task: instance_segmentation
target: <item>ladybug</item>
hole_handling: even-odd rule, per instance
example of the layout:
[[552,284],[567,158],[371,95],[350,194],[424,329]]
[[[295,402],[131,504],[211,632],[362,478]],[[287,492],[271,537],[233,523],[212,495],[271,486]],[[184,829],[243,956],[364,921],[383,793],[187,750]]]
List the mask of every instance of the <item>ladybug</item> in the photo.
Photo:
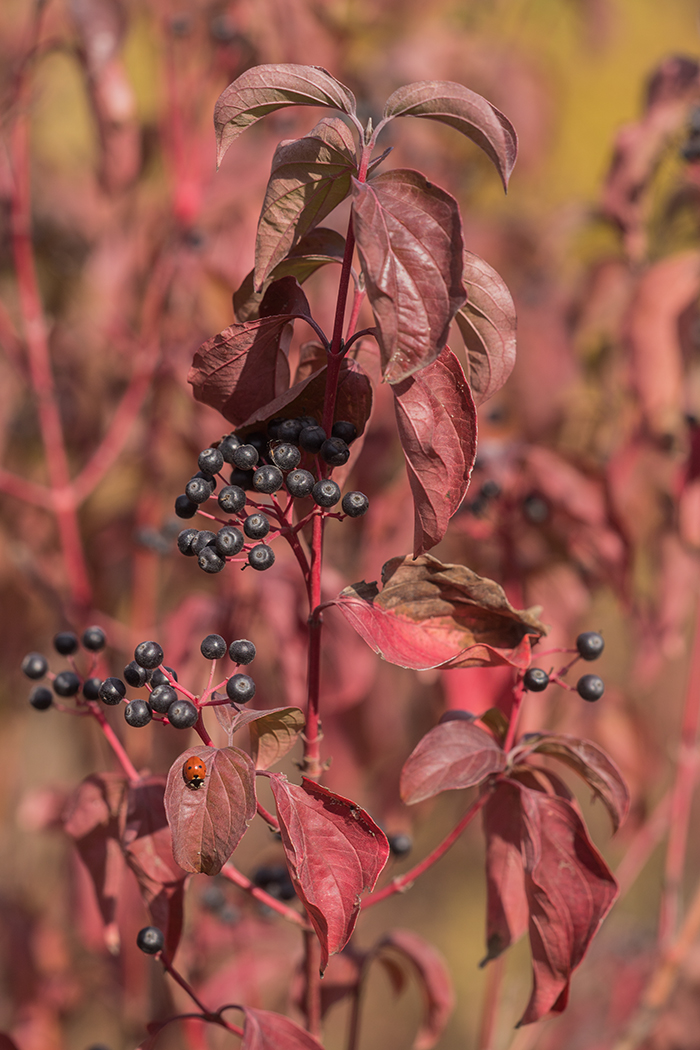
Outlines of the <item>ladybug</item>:
[[206,774],[206,767],[204,763],[200,758],[194,756],[187,759],[183,767],[183,777],[188,787],[197,790],[203,785]]

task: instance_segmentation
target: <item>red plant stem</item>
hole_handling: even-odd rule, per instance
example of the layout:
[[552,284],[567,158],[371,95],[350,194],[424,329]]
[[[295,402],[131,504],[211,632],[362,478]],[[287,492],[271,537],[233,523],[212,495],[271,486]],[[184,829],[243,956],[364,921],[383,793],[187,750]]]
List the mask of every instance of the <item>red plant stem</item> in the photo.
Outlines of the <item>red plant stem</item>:
[[208,746],[215,746],[204,725],[201,711],[199,711],[197,722],[194,727],[204,744]]
[[525,694],[525,690],[522,679],[513,687],[513,700],[510,713],[508,728],[502,749],[507,753],[512,747],[515,741],[518,720]]
[[256,804],[257,813],[274,831],[279,832],[279,822],[258,800]]
[[113,729],[96,703],[90,702],[89,705],[90,712],[95,718],[99,724],[106,739],[112,748],[129,781],[132,786],[139,782],[140,777],[123,746],[117,737]]
[[498,1009],[505,967],[505,953],[490,962],[486,972],[486,985],[482,1007],[478,1046],[478,1050],[492,1050],[497,1019]]
[[160,961],[165,969],[175,981],[179,984],[200,1010],[205,1018],[216,1023],[221,1023],[228,1028],[229,1024],[222,1019],[214,1012],[208,1010],[197,996],[192,987],[181,974],[177,971],[164,952],[160,953]]
[[490,793],[487,789],[482,791],[453,830],[446,837],[424,860],[404,874],[395,878],[386,886],[380,890],[369,894],[362,903],[363,909],[377,904],[396,893],[404,891],[421,875],[440,859],[452,846],[484,805]]
[[314,930],[307,930],[304,935],[305,947],[305,993],[304,1008],[306,1016],[306,1027],[310,1034],[320,1040],[321,1032],[321,994],[319,969],[320,965],[320,945]]
[[221,874],[258,901],[276,912],[290,922],[306,931],[310,930],[309,925],[300,914],[261,888],[256,886],[231,863],[227,862],[221,870]]
[[353,990],[352,995],[350,1021],[349,1019],[348,1033],[347,1050],[358,1050],[360,1029],[362,984],[360,980]]
[[678,762],[671,800],[668,843],[667,847],[664,882],[659,924],[658,940],[661,947],[665,948],[674,936],[678,925],[683,875],[686,856],[691,806],[698,768],[698,759],[696,747],[700,717],[700,609],[696,614],[696,620],[681,728]]
[[14,181],[11,203],[11,240],[18,285],[18,291],[32,383],[36,395],[38,416],[53,499],[53,503],[64,561],[73,614],[77,619],[90,607],[92,595],[75,507],[70,500],[56,498],[70,485],[70,472],[49,354],[48,332],[40,297],[31,239],[31,221],[28,120],[25,112],[18,116],[11,133],[11,153]]

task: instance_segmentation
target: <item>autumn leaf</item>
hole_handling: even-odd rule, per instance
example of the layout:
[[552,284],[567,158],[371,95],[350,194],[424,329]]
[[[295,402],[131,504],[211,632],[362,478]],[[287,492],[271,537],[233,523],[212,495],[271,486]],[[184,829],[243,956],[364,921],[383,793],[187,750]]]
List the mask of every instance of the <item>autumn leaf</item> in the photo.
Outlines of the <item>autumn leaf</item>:
[[450,720],[439,724],[429,731],[419,742],[404,764],[401,775],[400,794],[404,803],[411,805],[447,790],[463,789],[480,783],[491,774],[503,772],[506,765],[506,755],[491,735],[469,720]]
[[457,312],[455,319],[467,351],[467,377],[476,405],[482,404],[504,385],[511,373],[515,363],[516,349],[516,317],[513,301],[505,282],[483,259],[465,249],[463,279],[468,298]]

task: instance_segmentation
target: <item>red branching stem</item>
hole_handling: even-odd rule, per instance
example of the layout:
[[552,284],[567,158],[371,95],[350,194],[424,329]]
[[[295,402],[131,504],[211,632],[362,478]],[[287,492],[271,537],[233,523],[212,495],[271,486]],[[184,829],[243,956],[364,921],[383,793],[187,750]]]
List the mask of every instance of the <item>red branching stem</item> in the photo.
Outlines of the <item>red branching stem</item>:
[[320,756],[321,733],[319,712],[320,692],[321,637],[323,617],[317,608],[321,601],[321,572],[323,533],[323,518],[314,517],[312,529],[312,546],[310,571],[307,582],[309,604],[308,697],[304,738],[304,752],[303,769],[306,775],[314,779],[319,779],[322,771]]
[[257,813],[275,832],[279,831],[279,822],[276,817],[272,814],[257,800],[256,805]]
[[140,779],[139,775],[120,741],[99,706],[93,702],[89,702],[88,706],[91,714],[95,717],[106,739],[112,748],[129,781],[132,786],[138,783]]
[[39,507],[45,508],[51,503],[51,494],[49,489],[44,486],[32,482],[3,469],[0,469],[0,491],[19,500],[29,503]]
[[489,790],[482,790],[460,821],[455,827],[443,840],[424,860],[404,874],[395,878],[385,887],[368,895],[362,903],[363,909],[374,905],[399,892],[406,890],[421,875],[438,861],[452,846],[482,808],[489,796]]
[[503,746],[504,751],[508,752],[512,747],[515,741],[518,720],[525,694],[525,690],[522,679],[516,683],[513,689],[513,697],[508,728],[505,740]]
[[[11,241],[17,278],[19,300],[28,355],[30,375],[36,398],[39,423],[53,497],[63,494],[70,484],[70,472],[49,354],[48,330],[39,292],[31,236],[31,221],[28,116],[20,113],[13,127],[10,140],[14,183],[11,204]],[[54,508],[66,570],[66,580],[73,608],[72,613],[76,618],[91,605],[91,589],[75,507],[71,501],[53,498]]]
[[684,868],[686,856],[691,806],[698,769],[697,739],[700,722],[700,611],[697,611],[696,620],[681,728],[678,760],[670,807],[669,830],[658,937],[660,946],[665,947],[675,935],[678,925]]
[[310,928],[302,916],[296,911],[261,888],[256,886],[231,863],[227,861],[220,873],[260,903],[265,905],[290,922],[306,931]]
[[175,968],[164,952],[159,953],[161,964],[169,974],[183,989],[192,1000],[207,1020],[216,1023],[223,1023],[224,1027],[229,1027],[228,1022],[223,1021],[216,1012],[208,1010],[202,1003],[189,983]]
[[195,730],[198,734],[205,745],[214,747],[213,742],[204,725],[201,710],[198,713],[198,720],[194,727]]

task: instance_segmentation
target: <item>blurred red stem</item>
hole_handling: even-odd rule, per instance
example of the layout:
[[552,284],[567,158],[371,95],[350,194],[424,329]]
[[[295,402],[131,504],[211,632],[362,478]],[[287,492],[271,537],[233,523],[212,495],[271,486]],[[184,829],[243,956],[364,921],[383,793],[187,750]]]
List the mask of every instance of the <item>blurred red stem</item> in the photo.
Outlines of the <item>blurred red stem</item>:
[[513,687],[513,700],[511,708],[507,733],[503,746],[505,752],[509,752],[515,741],[518,720],[525,693],[523,682],[521,680]]
[[323,519],[319,516],[313,518],[312,529],[312,542],[310,570],[307,579],[307,587],[309,604],[308,697],[304,743],[304,753],[303,772],[312,779],[319,779],[322,771],[320,756],[320,747],[321,737],[319,712],[320,686],[321,638],[323,618],[317,607],[321,601],[321,574],[323,531]]
[[139,775],[120,741],[99,707],[96,703],[90,702],[89,707],[90,711],[99,724],[106,739],[108,741],[114,752],[132,786],[138,783],[140,779]]
[[229,862],[222,867],[221,874],[262,904],[268,907],[289,921],[305,930],[309,929],[308,925],[300,914],[269,894],[261,888],[256,886],[245,876]]
[[257,813],[274,831],[279,832],[279,821],[257,800],[256,805]]

